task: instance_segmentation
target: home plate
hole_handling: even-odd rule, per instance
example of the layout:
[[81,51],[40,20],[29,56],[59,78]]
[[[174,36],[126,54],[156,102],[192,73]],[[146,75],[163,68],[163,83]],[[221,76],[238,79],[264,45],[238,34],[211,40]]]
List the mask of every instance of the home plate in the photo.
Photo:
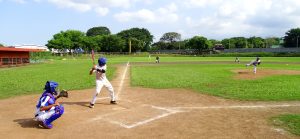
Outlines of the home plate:
[[115,107],[117,108],[112,108],[112,110],[125,110],[127,108],[121,107]]

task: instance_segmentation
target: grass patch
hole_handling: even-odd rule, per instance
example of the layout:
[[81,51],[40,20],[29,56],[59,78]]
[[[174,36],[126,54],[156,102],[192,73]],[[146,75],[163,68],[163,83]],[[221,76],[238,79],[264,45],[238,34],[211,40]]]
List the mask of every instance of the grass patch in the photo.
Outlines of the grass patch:
[[[198,92],[209,94],[226,98],[244,100],[300,100],[300,87],[298,84],[300,81],[300,75],[279,75],[253,80],[241,80],[233,79],[234,73],[230,70],[237,69],[241,69],[246,68],[240,64],[220,64],[216,65],[208,64],[209,65],[201,64],[182,64],[180,65],[170,65],[144,66],[133,66],[131,69],[131,84],[134,86],[140,86],[150,88],[183,88],[192,89]],[[262,68],[268,69],[266,68],[272,69],[276,66],[277,69],[300,69],[300,65],[294,65],[290,66],[275,64],[267,64]]]
[[298,114],[284,114],[286,115],[282,115],[275,117],[272,118],[272,121],[275,126],[279,126],[285,129],[294,134],[299,136],[300,134],[300,115]]
[[[69,90],[74,90],[81,89],[90,88],[95,86],[95,75],[89,76],[89,70],[92,66],[91,60],[76,60],[70,59],[68,60],[55,60],[49,61],[45,63],[40,64],[36,64],[27,66],[10,68],[4,68],[0,69],[0,78],[1,76],[0,85],[0,99],[5,98],[27,94],[42,93],[44,85],[47,80],[52,80],[58,82],[61,89],[63,88]],[[108,62],[108,70],[107,75],[109,79],[111,79],[116,69],[117,68],[113,67]]]
[[[243,64],[234,64],[235,57],[172,57],[166,56],[161,58],[161,64],[155,66],[139,67],[133,66],[132,71],[132,84],[135,86],[141,86],[155,88],[190,88],[200,92],[228,98],[234,98],[246,100],[299,100],[299,88],[296,84],[299,80],[299,76],[275,76],[253,81],[242,81],[232,80],[233,73],[229,70],[241,68]],[[35,64],[21,67],[5,68],[0,68],[0,99],[19,95],[39,93],[43,90],[44,83],[48,80],[52,80],[56,81],[60,84],[60,88],[71,90],[82,89],[94,87],[94,82],[95,78],[88,75],[88,72],[92,65],[91,59],[89,55],[74,57],[57,57],[45,63]],[[300,57],[264,57],[262,58],[264,68],[281,69],[289,69],[300,70],[299,64],[291,64],[300,62]],[[116,69],[111,65],[129,62],[144,62],[155,63],[155,55],[150,56],[150,60],[148,56],[141,57],[123,56],[106,56],[108,60],[108,78],[111,80]],[[161,65],[165,62],[179,62],[183,63],[189,61],[229,61],[233,63],[232,65],[212,64],[205,65],[199,64],[190,65],[186,64],[176,65]],[[242,57],[241,62],[248,62],[254,59],[253,57]],[[268,62],[283,62],[282,64],[268,64]],[[290,62],[288,67],[284,62]],[[263,88],[261,90],[255,87]]]

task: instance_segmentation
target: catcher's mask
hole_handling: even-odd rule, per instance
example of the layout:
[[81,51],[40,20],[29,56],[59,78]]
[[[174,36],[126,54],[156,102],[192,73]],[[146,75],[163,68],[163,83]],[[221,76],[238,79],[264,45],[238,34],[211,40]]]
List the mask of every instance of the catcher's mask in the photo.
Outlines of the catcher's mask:
[[98,62],[99,66],[102,66],[106,64],[106,58],[102,57],[98,59]]
[[44,89],[48,92],[53,93],[51,94],[57,95],[58,90],[57,86],[58,88],[58,83],[53,81],[47,81],[45,85],[45,88]]

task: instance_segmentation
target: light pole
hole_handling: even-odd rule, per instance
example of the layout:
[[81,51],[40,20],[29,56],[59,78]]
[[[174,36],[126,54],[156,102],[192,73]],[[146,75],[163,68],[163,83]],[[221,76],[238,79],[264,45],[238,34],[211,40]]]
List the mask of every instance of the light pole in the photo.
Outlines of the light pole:
[[298,45],[298,40],[299,36],[297,36],[297,48],[299,48]]

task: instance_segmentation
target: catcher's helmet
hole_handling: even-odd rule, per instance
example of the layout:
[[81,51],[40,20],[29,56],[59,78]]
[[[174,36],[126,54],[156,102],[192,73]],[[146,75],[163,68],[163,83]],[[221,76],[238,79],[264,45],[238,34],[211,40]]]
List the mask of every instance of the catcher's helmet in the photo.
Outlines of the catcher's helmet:
[[57,91],[56,88],[58,87],[58,83],[53,81],[47,81],[45,85],[45,88],[44,89],[48,92],[53,93],[51,94],[57,95]]
[[98,63],[101,67],[102,66],[106,64],[106,58],[102,57],[98,59]]

